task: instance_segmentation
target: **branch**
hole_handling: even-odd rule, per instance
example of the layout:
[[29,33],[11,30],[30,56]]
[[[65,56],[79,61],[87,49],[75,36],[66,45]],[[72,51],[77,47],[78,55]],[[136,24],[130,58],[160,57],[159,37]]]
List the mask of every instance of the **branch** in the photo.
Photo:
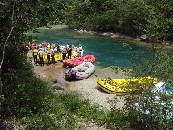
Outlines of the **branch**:
[[[14,9],[16,0],[14,0],[13,3],[12,15],[11,20],[11,29],[6,39],[4,44],[3,45],[3,51],[2,58],[0,64],[0,99],[2,96],[2,86],[1,77],[2,71],[2,67],[5,57],[5,55],[6,45],[9,39],[14,28]],[[1,110],[1,103],[0,105],[0,112]]]
[[[14,28],[14,24],[13,26],[14,22],[14,10],[15,4],[15,0],[14,0],[13,5],[12,14],[11,25],[11,29],[7,37],[3,46],[3,50],[2,59],[0,65],[0,69],[1,70],[5,57],[5,48],[8,41]],[[0,71],[0,75],[1,75],[1,71]]]

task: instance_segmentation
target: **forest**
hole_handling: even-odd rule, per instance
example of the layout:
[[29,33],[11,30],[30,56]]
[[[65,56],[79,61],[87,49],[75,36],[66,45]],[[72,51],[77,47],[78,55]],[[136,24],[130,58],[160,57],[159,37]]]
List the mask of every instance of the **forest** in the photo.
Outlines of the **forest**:
[[[0,42],[0,100],[0,129],[51,129],[68,130],[75,129],[76,121],[76,117],[83,117],[89,120],[94,120],[100,125],[106,125],[107,128],[112,129],[123,129],[134,130],[138,129],[142,130],[167,129],[173,129],[172,120],[163,120],[156,118],[159,110],[153,111],[153,115],[147,117],[145,114],[135,111],[131,105],[135,97],[133,96],[128,97],[127,107],[122,110],[114,108],[109,112],[101,111],[97,106],[89,104],[88,100],[80,100],[76,95],[70,94],[54,94],[52,89],[47,82],[41,80],[38,76],[34,74],[33,67],[30,63],[27,62],[27,51],[24,46],[24,45],[32,39],[23,34],[30,30],[37,31],[38,26],[39,27],[61,24],[67,25],[72,29],[82,29],[100,32],[112,32],[130,36],[134,38],[139,37],[144,34],[148,36],[151,42],[155,42],[159,44],[167,42],[172,44],[173,36],[173,1],[163,0],[80,0],[6,0],[1,0],[0,5]],[[144,75],[144,67],[148,70],[145,74],[152,74],[163,80],[173,83],[173,65],[173,57],[163,49],[157,50],[154,48],[156,52],[155,59],[152,63],[146,62],[148,61],[143,62],[143,68],[140,66],[134,66],[134,73]],[[173,98],[171,94],[169,98],[162,98],[167,101]],[[154,104],[149,104],[153,108],[160,108]],[[146,102],[145,98],[142,102]],[[153,72],[160,72],[156,74]]]
[[106,32],[112,32],[119,33],[134,37],[137,37],[143,34],[147,34],[154,42],[156,40],[163,41],[167,40],[170,41],[172,40],[172,9],[173,3],[161,0],[157,1],[153,0],[152,1],[148,0],[74,0],[66,3],[64,7],[65,11],[62,15],[64,22],[72,28],[79,28],[89,30],[99,31]]

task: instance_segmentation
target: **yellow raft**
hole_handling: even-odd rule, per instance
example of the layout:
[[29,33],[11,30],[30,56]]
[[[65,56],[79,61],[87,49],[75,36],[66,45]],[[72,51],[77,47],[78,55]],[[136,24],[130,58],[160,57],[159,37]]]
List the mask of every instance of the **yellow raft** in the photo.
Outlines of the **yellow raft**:
[[135,91],[140,90],[147,90],[151,87],[148,87],[152,84],[156,84],[157,83],[157,79],[156,78],[152,78],[148,76],[148,77],[139,78],[123,79],[112,79],[108,78],[102,79],[98,79],[97,82],[98,83],[100,88],[106,92],[111,94],[115,94],[119,96],[125,95],[126,93]]

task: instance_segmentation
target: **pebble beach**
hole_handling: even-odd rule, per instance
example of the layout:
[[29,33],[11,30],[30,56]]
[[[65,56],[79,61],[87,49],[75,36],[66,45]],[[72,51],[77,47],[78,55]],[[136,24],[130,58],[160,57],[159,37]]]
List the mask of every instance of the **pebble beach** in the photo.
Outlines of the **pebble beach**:
[[122,107],[124,102],[123,101],[123,97],[117,96],[114,94],[109,94],[105,92],[98,86],[97,82],[98,78],[104,78],[108,77],[115,78],[125,78],[125,76],[123,72],[114,73],[116,72],[111,68],[109,66],[108,68],[104,68],[96,67],[96,69],[95,71],[89,78],[81,80],[70,81],[66,81],[64,77],[67,69],[64,67],[62,62],[57,62],[56,64],[52,64],[48,66],[46,65],[43,67],[42,67],[38,65],[34,65],[34,70],[37,75],[42,78],[46,80],[51,83],[54,88],[55,88],[56,92],[61,91],[69,92],[77,94],[82,99],[88,99],[92,104],[96,104],[102,109],[106,110],[110,110],[112,106],[112,102],[117,101],[116,107]]

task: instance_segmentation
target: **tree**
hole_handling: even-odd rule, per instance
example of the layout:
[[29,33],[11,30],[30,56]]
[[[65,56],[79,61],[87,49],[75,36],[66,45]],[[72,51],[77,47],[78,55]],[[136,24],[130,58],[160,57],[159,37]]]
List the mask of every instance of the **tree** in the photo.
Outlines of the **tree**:
[[[111,120],[109,127],[113,129],[117,128],[121,129],[140,130],[149,130],[168,129],[172,129],[172,123],[173,113],[172,109],[173,83],[172,70],[173,72],[173,64],[172,66],[173,57],[169,50],[165,50],[165,49],[161,47],[162,48],[154,48],[147,52],[153,55],[150,60],[147,60],[140,57],[137,57],[139,61],[139,64],[134,65],[132,71],[129,72],[131,72],[133,76],[147,76],[149,75],[153,77],[157,77],[158,81],[162,81],[170,85],[169,88],[172,91],[169,93],[164,92],[166,91],[159,91],[155,92],[154,93],[153,88],[155,88],[153,84],[147,84],[151,88],[147,91],[145,91],[139,92],[135,94],[130,94],[125,96],[124,99],[126,102],[123,108],[119,109],[116,108],[116,104],[115,103],[115,107],[112,108],[110,115],[110,122]],[[141,87],[137,84],[132,84],[131,89],[135,87]]]
[[157,0],[159,1],[147,1],[148,10],[150,10],[150,18],[149,16],[148,21],[149,23],[147,29],[146,27],[146,32],[154,39],[157,41],[158,40],[163,41],[168,40],[172,40],[173,38],[173,34],[172,36],[173,30],[173,10],[172,12],[173,6],[173,2],[171,1]]
[[26,52],[23,45],[28,42],[27,38],[23,33],[41,26],[47,26],[50,21],[54,21],[57,17],[56,13],[59,9],[54,6],[55,3],[59,4],[59,2],[55,1],[33,0],[29,1],[17,0],[5,1],[7,0],[2,0],[0,3],[1,10],[0,13],[0,19],[1,23],[0,38],[1,39],[0,50],[0,98],[1,107],[0,109],[2,118],[7,117],[12,115],[19,116],[26,114],[31,114],[36,113],[42,110],[43,106],[46,106],[47,102],[49,102],[49,96],[51,96],[51,91],[49,87],[48,89],[47,83],[40,81],[35,75],[32,67],[27,61]]

